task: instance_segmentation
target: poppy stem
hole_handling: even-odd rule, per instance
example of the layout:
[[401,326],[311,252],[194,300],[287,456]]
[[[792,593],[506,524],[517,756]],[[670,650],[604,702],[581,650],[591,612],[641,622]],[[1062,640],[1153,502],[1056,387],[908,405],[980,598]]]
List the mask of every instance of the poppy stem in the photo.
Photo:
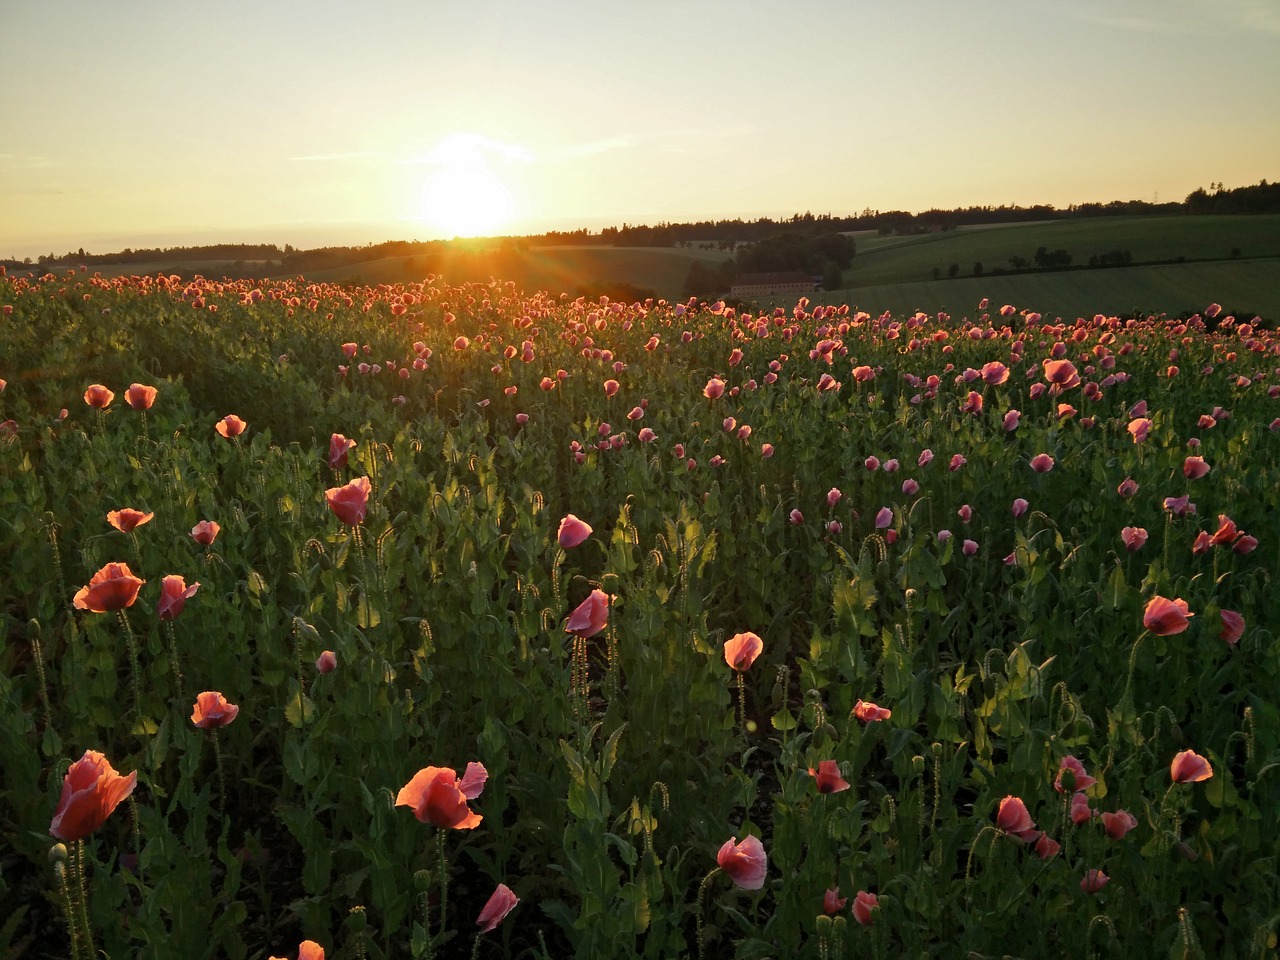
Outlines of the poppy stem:
[[738,696],[738,724],[741,733],[745,741],[747,734],[745,706],[745,686],[744,673],[741,671],[736,671],[736,680]]
[[714,878],[722,871],[717,867],[711,870],[703,879],[700,884],[696,895],[695,910],[697,954],[698,960],[703,960],[705,947],[704,916],[703,906],[704,896]]
[[[61,858],[54,861],[54,870],[63,902],[63,907],[67,924],[72,960],[80,960],[82,953],[80,942],[80,934],[77,913],[67,875],[66,850],[64,846],[59,854],[50,854]],[[58,847],[63,845],[55,845],[53,851],[58,851]]]
[[437,838],[440,884],[440,930],[442,935],[446,928],[447,900],[448,884],[447,861],[445,853],[445,830],[437,827]]
[[164,625],[169,643],[171,666],[177,686],[178,697],[176,703],[180,705],[185,703],[184,684],[183,675],[181,671],[176,640],[176,631],[172,620],[165,620]]
[[226,792],[223,759],[220,744],[219,730],[215,727],[211,729],[219,789],[219,817],[220,823],[226,819]]
[[[52,729],[52,716],[51,705],[48,694],[47,680],[40,641],[38,635],[33,635],[30,641],[40,687],[39,691],[44,713],[44,725],[46,730]],[[36,631],[40,630],[38,622],[33,620],[32,625]]]
[[85,860],[86,854],[84,840],[80,839],[75,842],[72,848],[73,853],[70,861],[75,881],[73,889],[78,892],[79,909],[82,939],[85,946],[85,956],[91,958],[96,957],[96,951],[94,947],[88,911],[87,896],[87,889],[85,881]]
[[1123,695],[1122,694],[1121,703],[1131,700],[1131,695],[1133,679],[1136,663],[1136,658],[1139,646],[1146,635],[1148,631],[1144,630],[1135,641],[1131,650],[1129,659],[1127,677]]
[[125,633],[130,658],[131,672],[131,678],[134,700],[134,706],[140,722],[142,719],[142,701],[139,681],[140,671],[136,640],[127,616],[122,607],[118,612],[119,619]]

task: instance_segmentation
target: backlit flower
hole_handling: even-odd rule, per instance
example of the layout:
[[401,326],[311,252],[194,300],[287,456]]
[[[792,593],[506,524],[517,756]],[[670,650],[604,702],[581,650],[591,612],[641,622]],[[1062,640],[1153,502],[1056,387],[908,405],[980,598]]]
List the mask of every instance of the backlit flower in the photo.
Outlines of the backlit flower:
[[160,620],[173,620],[182,613],[186,600],[194,596],[200,587],[199,582],[194,582],[188,588],[182,575],[171,574],[165,576],[162,580],[162,592],[157,605],[157,615]]
[[321,653],[315,662],[315,667],[320,674],[327,674],[333,672],[337,666],[336,652],[330,650],[326,650]]
[[1142,443],[1147,439],[1152,423],[1150,419],[1143,417],[1139,417],[1130,421],[1127,428],[1135,444]]
[[1112,812],[1103,812],[1099,817],[1108,836],[1116,840],[1122,839],[1128,832],[1137,827],[1138,821],[1133,815],[1123,810]]
[[818,768],[808,768],[808,774],[815,778],[817,791],[824,794],[840,792],[850,788],[850,784],[841,777],[838,765],[835,760],[824,760],[819,762]]
[[1242,615],[1234,610],[1220,610],[1220,615],[1222,623],[1222,629],[1219,637],[1229,645],[1235,646],[1243,634],[1246,624]]
[[371,483],[368,477],[359,477],[342,486],[326,490],[326,500],[330,509],[341,522],[350,526],[356,526],[366,518],[369,497],[371,490]]
[[736,634],[726,641],[723,649],[726,662],[733,669],[739,672],[745,672],[752,664],[762,651],[763,647],[762,638],[750,631]]
[[1173,783],[1191,783],[1206,780],[1213,776],[1212,768],[1208,761],[1191,750],[1185,750],[1176,754],[1171,764],[1170,773]]
[[1085,873],[1081,881],[1080,886],[1083,891],[1087,893],[1094,893],[1098,892],[1106,886],[1110,879],[1104,872],[1099,869],[1089,869]]
[[190,534],[195,541],[201,545],[208,546],[212,544],[220,532],[220,525],[213,521],[205,520],[200,520],[192,529]]
[[1209,473],[1211,468],[1202,457],[1196,456],[1191,456],[1184,459],[1183,470],[1184,476],[1192,480],[1201,478]]
[[1157,636],[1175,635],[1186,630],[1188,626],[1188,619],[1195,615],[1190,613],[1187,602],[1181,599],[1171,600],[1156,594],[1148,603],[1144,611],[1144,626]]
[[574,634],[582,638],[588,638],[595,635],[605,628],[608,618],[609,596],[600,589],[594,589],[591,593],[568,617],[565,627],[565,632]]
[[225,438],[233,438],[241,434],[245,429],[247,425],[239,416],[233,414],[225,417],[216,423],[215,428],[218,433]]
[[1128,526],[1123,528],[1121,532],[1121,538],[1127,550],[1131,552],[1135,552],[1144,546],[1148,539],[1148,533],[1145,528]]
[[484,818],[469,809],[466,802],[479,796],[487,779],[487,772],[481,763],[471,761],[460,779],[452,768],[427,767],[420,770],[398,793],[395,805],[411,807],[418,821],[449,829],[474,829]]
[[103,754],[87,749],[81,759],[71,764],[65,775],[60,797],[49,830],[51,835],[65,842],[73,842],[82,839],[97,830],[121,802],[131,794],[136,786],[137,776],[136,770],[124,777],[117,772]]
[[872,702],[858,699],[851,712],[858,719],[866,723],[887,720],[891,715],[891,710],[880,706]]
[[723,395],[726,385],[724,381],[718,378],[711,378],[704,387],[703,394],[706,398],[714,400],[719,398]]
[[1012,517],[1017,518],[1025,514],[1029,507],[1029,502],[1023,498],[1016,498],[1013,502],[1011,509]]
[[592,527],[572,514],[567,514],[562,520],[557,533],[557,541],[560,547],[567,549],[573,548],[584,542],[594,532]]
[[130,508],[123,509],[109,512],[106,516],[108,523],[120,532],[129,533],[138,527],[150,522],[154,517],[154,512],[144,512]]
[[239,706],[228,702],[219,691],[207,691],[198,694],[191,718],[194,725],[203,729],[213,729],[227,726],[235,719],[239,711]]
[[331,469],[337,470],[347,467],[349,451],[356,447],[356,441],[338,433],[334,433],[331,437],[330,446],[327,461]]
[[501,922],[520,901],[511,889],[500,882],[483,907],[476,921],[481,934],[489,933],[498,926]]
[[839,887],[833,887],[826,890],[823,897],[823,913],[829,916],[834,915],[844,908],[847,903],[847,898],[839,897]]
[[101,613],[125,609],[134,603],[141,587],[145,581],[133,575],[126,563],[113,562],[105,565],[94,574],[89,583],[75,594],[72,605],[76,608]]
[[1070,818],[1074,824],[1079,825],[1089,822],[1094,816],[1094,812],[1091,807],[1086,793],[1082,790],[1077,790],[1072,795],[1069,811]]
[[878,908],[878,897],[874,894],[864,891],[857,891],[851,911],[853,915],[859,924],[863,926],[871,926],[874,922],[874,913]]
[[1006,833],[1025,840],[1037,831],[1035,825],[1024,803],[1020,798],[1010,795],[1002,799],[998,808],[996,819],[998,829]]
[[85,403],[92,408],[99,409],[106,409],[114,399],[114,393],[104,385],[94,384],[87,388],[84,397]]
[[1055,461],[1048,453],[1040,453],[1031,458],[1030,465],[1035,472],[1042,473],[1048,472],[1054,467]]
[[717,864],[730,878],[735,885],[743,889],[759,891],[763,886],[767,871],[767,856],[760,839],[749,836],[739,843],[732,837],[722,845],[717,854]]
[[136,410],[147,410],[151,408],[158,393],[157,387],[145,385],[138,383],[133,383],[126,390],[124,396],[126,401],[130,407]]

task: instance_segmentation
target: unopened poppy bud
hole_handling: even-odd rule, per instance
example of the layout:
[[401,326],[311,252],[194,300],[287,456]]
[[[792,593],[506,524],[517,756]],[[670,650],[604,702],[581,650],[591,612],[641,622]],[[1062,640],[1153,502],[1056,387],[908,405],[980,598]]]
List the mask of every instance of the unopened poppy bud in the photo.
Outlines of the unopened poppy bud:
[[911,764],[913,772],[917,775],[922,775],[926,767],[926,759],[921,755],[916,755],[912,757]]
[[65,863],[68,857],[68,850],[64,843],[59,842],[50,847],[47,855],[50,863],[55,865]]
[[829,916],[823,914],[816,917],[816,928],[819,938],[826,939],[830,937],[832,921]]
[[942,753],[942,747],[941,743],[934,741],[931,746],[931,751],[935,757],[940,757]]
[[350,909],[348,914],[347,925],[351,932],[358,935],[364,932],[367,925],[367,916],[363,906],[357,906]]
[[419,892],[426,892],[430,887],[434,878],[434,871],[424,869],[416,871],[413,875],[414,888]]

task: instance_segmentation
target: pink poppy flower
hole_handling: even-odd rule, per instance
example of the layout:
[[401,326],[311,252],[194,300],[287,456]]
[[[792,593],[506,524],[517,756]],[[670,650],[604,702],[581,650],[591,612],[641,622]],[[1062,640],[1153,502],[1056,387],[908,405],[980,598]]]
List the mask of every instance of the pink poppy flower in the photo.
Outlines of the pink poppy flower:
[[104,409],[110,405],[115,396],[113,392],[105,386],[100,384],[93,384],[88,387],[84,395],[84,401],[89,407],[97,409]]
[[1077,790],[1072,795],[1069,814],[1073,824],[1080,825],[1090,821],[1094,815],[1087,796],[1083,790]]
[[887,529],[893,523],[893,515],[891,509],[886,506],[878,509],[874,522],[875,528],[880,530]]
[[447,829],[474,829],[484,818],[470,810],[466,802],[480,796],[488,775],[483,765],[477,762],[469,762],[462,778],[458,778],[453,768],[426,767],[420,770],[398,793],[395,805],[411,807],[417,820]]
[[1183,470],[1184,476],[1193,480],[1201,478],[1209,473],[1211,468],[1202,457],[1196,456],[1191,456],[1184,459]]
[[606,397],[611,398],[617,394],[620,388],[620,385],[618,381],[614,379],[609,379],[604,382],[603,387]]
[[73,607],[96,613],[112,612],[132,606],[145,580],[135,577],[126,563],[113,562],[105,565],[95,573],[88,584],[80,589],[73,598]]
[[1219,637],[1229,645],[1233,646],[1239,641],[1245,629],[1246,623],[1242,615],[1235,611],[1222,609],[1220,613],[1222,624],[1222,629]]
[[1083,791],[1097,783],[1094,777],[1088,775],[1082,762],[1072,755],[1067,755],[1062,758],[1054,783],[1055,790],[1060,793]]
[[882,721],[891,717],[891,710],[880,706],[872,702],[858,699],[851,712],[858,719],[866,723]]
[[1176,754],[1171,764],[1170,773],[1173,783],[1191,783],[1206,780],[1213,776],[1213,771],[1208,761],[1191,750],[1185,750]]
[[863,926],[871,926],[874,922],[874,914],[878,907],[878,897],[874,894],[864,891],[857,891],[851,911],[853,915],[859,924]]
[[1006,833],[1024,840],[1029,839],[1036,831],[1036,827],[1024,803],[1020,798],[1010,795],[1002,799],[998,808],[996,819],[998,829]]
[[321,653],[315,662],[315,667],[320,674],[327,674],[333,672],[337,666],[336,652],[330,650],[326,650]]
[[1258,545],[1258,540],[1250,534],[1241,534],[1232,545],[1233,552],[1243,555],[1253,551]]
[[571,549],[579,545],[589,538],[593,531],[592,527],[572,514],[567,514],[562,520],[557,533],[557,541],[560,547],[567,549]]
[[1184,495],[1180,497],[1167,497],[1163,502],[1164,509],[1172,513],[1176,516],[1183,517],[1196,514],[1196,505],[1190,501],[1189,495]]
[[159,620],[173,620],[182,613],[186,600],[194,596],[200,587],[199,582],[193,582],[188,588],[183,577],[179,575],[166,575],[162,580],[162,592],[157,605],[157,613]]
[[191,718],[192,723],[197,727],[204,729],[213,729],[227,726],[235,719],[239,711],[239,706],[228,702],[221,692],[213,691],[205,691],[198,695]]
[[949,465],[949,469],[952,473],[957,471],[967,464],[967,459],[962,455],[958,453],[951,458]]
[[1012,516],[1016,519],[1025,514],[1029,508],[1029,502],[1023,498],[1016,498],[1013,502],[1011,509]]
[[826,890],[823,897],[823,913],[829,916],[834,915],[844,908],[847,903],[847,898],[839,897],[839,887],[833,887]]
[[1213,545],[1220,545],[1230,543],[1241,534],[1234,522],[1229,516],[1220,514],[1218,518],[1219,524],[1218,528],[1211,537],[1211,541]]
[[792,525],[798,526],[804,524],[804,517],[802,512],[797,508],[793,508],[789,514],[789,520]]
[[768,459],[772,457],[775,451],[774,446],[770,443],[763,443],[760,451],[762,459]]
[[758,890],[763,887],[767,871],[767,855],[759,838],[748,836],[738,844],[733,836],[721,846],[717,855],[717,864],[730,878],[735,885],[743,889]]
[[368,477],[359,477],[344,485],[326,490],[326,500],[330,509],[341,522],[350,526],[359,525],[367,516],[368,500],[371,490],[371,483]]
[[1033,470],[1038,473],[1044,473],[1053,469],[1055,462],[1053,458],[1046,453],[1040,453],[1031,458],[1030,464]]
[[511,889],[500,882],[485,904],[476,920],[476,925],[480,927],[480,933],[485,934],[493,931],[520,901]]
[[216,431],[222,436],[229,439],[240,435],[246,429],[247,425],[239,416],[233,414],[227,416],[220,420],[215,424]]
[[348,438],[338,433],[334,433],[331,437],[330,447],[327,459],[328,465],[335,470],[345,468],[348,464],[349,451],[356,447],[356,441]]
[[965,556],[972,556],[976,554],[979,548],[979,544],[975,541],[971,539],[965,539],[962,543],[962,551]]
[[1012,432],[1018,428],[1020,421],[1021,412],[1016,409],[1011,409],[1005,413],[1002,424],[1005,432]]
[[819,762],[817,769],[810,767],[808,771],[809,775],[815,778],[817,791],[826,794],[841,792],[850,788],[850,784],[841,777],[838,765],[835,760],[824,760]]
[[901,489],[904,495],[911,496],[918,492],[919,488],[919,484],[914,478],[908,478],[901,484]]
[[568,617],[565,627],[565,632],[574,634],[582,638],[589,638],[603,630],[607,623],[610,596],[599,589],[594,589],[591,593]]
[[1148,533],[1145,528],[1128,526],[1122,529],[1121,534],[1121,538],[1127,550],[1131,552],[1135,552],[1143,547],[1148,539]]
[[723,648],[724,656],[727,664],[736,671],[745,672],[752,665],[763,649],[762,639],[753,632],[744,632],[736,634],[726,641]]
[[125,391],[125,400],[131,408],[139,411],[150,409],[158,393],[157,387],[134,383]]
[[827,503],[829,508],[834,508],[842,497],[842,493],[837,487],[832,487],[828,492],[826,497]]
[[1040,859],[1045,860],[1052,858],[1059,852],[1061,847],[1060,843],[1054,840],[1044,833],[1041,833],[1039,839],[1036,841],[1034,849],[1036,854]]
[[1116,840],[1122,839],[1127,833],[1138,826],[1138,821],[1133,815],[1123,810],[1112,812],[1102,812],[1099,817],[1102,822],[1105,830],[1109,837]]
[[130,533],[138,527],[150,522],[155,517],[153,512],[144,512],[131,508],[123,508],[116,511],[109,512],[106,516],[107,522],[118,531],[125,533]]
[[970,391],[961,404],[961,412],[976,415],[981,413],[983,408],[983,395],[975,391]]
[[934,458],[934,454],[931,449],[927,448],[920,453],[917,463],[919,467],[923,468],[929,464]]
[[67,843],[80,840],[97,830],[123,800],[129,796],[136,787],[137,775],[136,770],[125,776],[118,773],[102,753],[87,749],[81,759],[71,764],[64,776],[64,781],[49,831],[52,836]]
[[1130,421],[1127,427],[1128,431],[1131,435],[1133,442],[1137,444],[1144,442],[1147,438],[1152,425],[1152,421],[1144,417],[1140,417]]
[[1171,600],[1157,594],[1148,603],[1144,611],[1144,626],[1157,636],[1167,636],[1179,634],[1187,629],[1189,618],[1195,615],[1189,612],[1187,601],[1180,599]]
[[1044,380],[1060,390],[1069,389],[1079,385],[1081,381],[1075,366],[1070,360],[1064,360],[1051,359],[1044,362],[1042,367]]
[[703,394],[707,399],[715,400],[723,396],[726,385],[724,381],[718,378],[711,378],[704,387]]
[[1004,364],[997,361],[992,361],[983,365],[980,372],[981,377],[986,384],[991,385],[999,385],[1004,383],[1008,380],[1009,374],[1009,368]]
[[1126,477],[1126,479],[1119,484],[1117,488],[1117,493],[1121,496],[1126,498],[1131,497],[1137,493],[1139,489],[1139,485],[1130,477]]
[[1089,869],[1085,873],[1081,881],[1080,886],[1083,891],[1087,893],[1096,893],[1102,890],[1111,879],[1100,869]]
[[191,537],[198,543],[204,546],[210,546],[216,539],[220,531],[220,525],[213,521],[205,520],[200,520],[192,529],[190,533]]

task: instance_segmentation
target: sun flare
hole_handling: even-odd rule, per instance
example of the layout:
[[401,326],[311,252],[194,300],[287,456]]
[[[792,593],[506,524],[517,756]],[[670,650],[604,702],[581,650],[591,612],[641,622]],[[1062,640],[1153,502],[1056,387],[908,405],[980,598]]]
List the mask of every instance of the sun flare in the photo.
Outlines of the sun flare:
[[512,211],[511,196],[505,186],[487,170],[463,166],[450,166],[433,176],[423,189],[421,200],[421,215],[426,222],[439,229],[448,236],[471,237],[491,234],[508,222]]

